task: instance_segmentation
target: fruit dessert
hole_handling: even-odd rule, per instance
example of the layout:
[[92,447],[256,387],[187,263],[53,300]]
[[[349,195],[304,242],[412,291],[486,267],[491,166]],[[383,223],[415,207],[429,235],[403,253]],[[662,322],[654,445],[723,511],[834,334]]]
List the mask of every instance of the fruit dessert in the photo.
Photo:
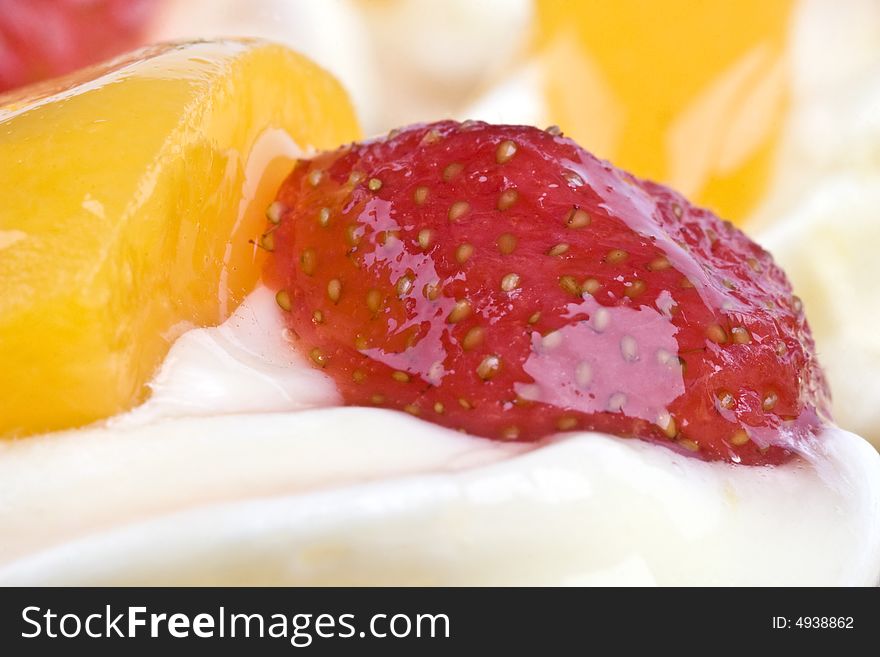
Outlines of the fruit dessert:
[[[631,0],[610,3],[599,0],[446,0],[437,3],[418,0],[341,0],[317,3],[306,0],[169,0],[150,37],[160,40],[243,33],[280,41],[314,58],[340,79],[352,95],[365,129],[371,135],[431,117],[481,118],[491,122],[564,126],[567,134],[596,154],[644,177],[666,183],[740,226],[764,196],[774,176],[774,161],[793,92],[790,78],[792,22],[804,12],[803,2],[791,0],[725,2],[721,0],[670,0],[660,3]],[[847,17],[873,25],[860,6],[848,10]],[[813,47],[829,61],[838,60],[826,42]],[[333,25],[333,40],[324,37],[327,25]]]
[[[638,178],[594,157],[558,130],[452,121],[418,125],[314,155],[303,149],[345,143],[355,129],[342,94],[331,109],[311,95],[333,86],[319,70],[271,45],[226,43],[181,47],[195,61],[199,79],[256,53],[297,63],[294,88],[244,87],[236,117],[278,127],[288,148],[281,176],[263,158],[212,203],[145,211],[139,224],[106,210],[104,225],[140,244],[152,278],[131,277],[125,268],[106,269],[104,295],[140,301],[130,340],[143,360],[150,398],[126,413],[136,397],[123,397],[91,426],[0,443],[0,579],[1,583],[500,584],[876,584],[880,575],[880,457],[864,440],[831,424],[828,392],[801,305],[774,259],[741,232],[668,188]],[[223,267],[186,269],[168,264],[211,262],[198,247],[206,238],[236,254],[241,295],[229,294]],[[64,356],[33,360],[46,379],[79,353],[81,374],[101,372],[104,353],[80,341]],[[19,149],[8,161],[23,195],[41,177],[26,163],[50,160],[32,156],[30,133],[8,132]],[[98,393],[97,379],[56,379],[17,398]],[[71,109],[68,92],[22,103],[60,123]],[[83,229],[74,215],[53,234],[46,224],[32,229],[57,252]],[[151,250],[147,227],[166,235],[191,216],[194,239]],[[164,80],[182,61],[141,52],[133,65]],[[152,194],[189,197],[183,177],[150,177]],[[154,155],[135,143],[128,175],[153,171]],[[94,198],[118,178],[106,161],[91,167],[109,177],[88,187]],[[216,218],[256,203],[262,211],[243,224]],[[68,274],[55,299],[81,298],[80,278]],[[103,319],[95,305],[68,315],[71,326]],[[271,112],[298,90],[303,101],[281,119]],[[2,344],[33,327],[33,321],[5,325]],[[225,149],[209,159],[185,159],[190,180]],[[170,136],[192,120],[185,112],[164,128]],[[138,90],[138,77],[118,79],[118,93]],[[166,304],[179,309],[173,320],[202,326],[188,330],[167,320]],[[42,416],[36,412],[24,431],[41,432]],[[55,268],[67,261],[34,245]],[[193,313],[199,300],[215,309],[213,316]],[[26,229],[1,214],[6,233]],[[21,276],[37,270],[36,259],[20,265]],[[49,332],[55,354],[68,343]],[[11,109],[7,121],[29,116]],[[272,190],[255,201],[254,188]]]
[[[871,329],[880,319],[880,294],[864,284],[869,263],[858,257],[865,243],[880,240],[880,231],[873,219],[879,189],[876,172],[878,133],[873,117],[880,71],[880,6],[872,0],[856,0],[843,14],[832,0],[780,1],[772,3],[675,0],[661,3],[536,0],[451,0],[429,3],[413,0],[314,2],[291,0],[225,0],[218,11],[217,0],[170,0],[151,37],[158,40],[243,32],[285,42],[324,65],[347,86],[367,134],[377,134],[430,117],[474,118],[496,123],[564,126],[566,134],[619,167],[668,185],[740,227],[775,256],[811,312],[811,327],[833,395],[835,420],[880,446],[880,382],[874,374],[880,367],[880,345]],[[325,25],[333,25],[335,40],[323,38]]]
[[827,392],[800,302],[770,256],[741,232],[667,188],[637,179],[593,157],[555,130],[450,122],[421,126],[300,162],[273,204],[263,246],[272,253],[269,280],[304,352],[333,378],[347,404],[380,405],[407,411],[445,426],[496,439],[537,440],[556,431],[582,428],[667,443],[714,458],[750,464],[780,464],[811,437],[827,410]]
[[328,147],[358,135],[353,111],[339,85],[309,61],[281,47],[255,42],[224,41],[148,48],[101,67],[6,96],[0,114],[4,199],[0,212],[0,360],[0,435],[21,435],[82,425],[124,411],[146,398],[146,385],[174,339],[189,327],[215,324],[226,319],[258,279],[262,253],[247,242],[264,222],[264,210],[295,157],[306,147]]

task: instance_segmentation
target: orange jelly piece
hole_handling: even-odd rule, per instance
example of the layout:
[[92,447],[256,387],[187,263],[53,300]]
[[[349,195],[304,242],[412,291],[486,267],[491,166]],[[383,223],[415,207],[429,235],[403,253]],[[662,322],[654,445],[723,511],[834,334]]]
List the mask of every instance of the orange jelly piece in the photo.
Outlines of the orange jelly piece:
[[263,253],[250,242],[263,231],[266,208],[302,148],[328,148],[360,136],[347,94],[329,74],[287,48],[256,41],[219,41],[155,47],[138,52],[110,64],[0,98],[0,373],[0,436],[21,435],[82,425],[130,408],[148,395],[147,384],[176,336],[189,327],[217,324],[230,314],[259,279]]
[[596,0],[537,0],[537,40],[550,119],[594,152],[639,175],[669,184],[700,204],[709,205],[722,216],[741,222],[763,193],[771,172],[773,155],[785,113],[788,82],[786,41],[792,10],[791,0],[694,1]]

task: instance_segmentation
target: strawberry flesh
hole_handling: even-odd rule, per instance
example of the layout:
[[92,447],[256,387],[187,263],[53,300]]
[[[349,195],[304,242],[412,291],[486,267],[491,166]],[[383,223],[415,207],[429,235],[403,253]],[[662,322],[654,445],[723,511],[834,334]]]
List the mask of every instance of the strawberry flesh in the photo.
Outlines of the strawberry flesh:
[[828,393],[801,305],[786,278],[768,254],[736,228],[663,186],[639,179],[600,160],[554,130],[447,121],[413,126],[380,139],[351,145],[298,162],[270,208],[270,227],[259,242],[273,253],[265,273],[304,355],[334,379],[346,403],[404,410],[432,422],[487,438],[532,441],[561,431],[592,430],[656,442],[705,459],[756,465],[783,463],[812,439],[827,413]]
[[105,59],[139,45],[153,13],[158,7],[158,0],[0,0],[0,92],[59,75]]

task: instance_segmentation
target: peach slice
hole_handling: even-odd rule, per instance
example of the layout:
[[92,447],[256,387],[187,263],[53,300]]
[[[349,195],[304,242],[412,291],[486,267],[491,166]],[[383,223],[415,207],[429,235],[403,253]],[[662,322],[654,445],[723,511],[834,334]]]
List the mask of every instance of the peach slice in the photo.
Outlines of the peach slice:
[[262,253],[252,242],[265,224],[265,209],[301,149],[332,147],[359,136],[356,118],[345,92],[331,76],[303,57],[280,46],[257,41],[218,41],[158,46],[139,51],[108,64],[0,98],[0,426],[0,436],[14,436],[84,425],[132,407],[149,394],[147,383],[175,337],[188,327],[217,324],[230,314],[258,280]]
[[766,189],[786,110],[790,86],[787,65],[787,39],[795,5],[791,0],[741,0],[737,2],[672,0],[662,2],[585,0],[576,3],[563,0],[538,0],[536,7],[536,41],[550,121],[557,123],[570,135],[601,156],[634,173],[670,184],[701,204],[709,205],[726,218],[742,222]]

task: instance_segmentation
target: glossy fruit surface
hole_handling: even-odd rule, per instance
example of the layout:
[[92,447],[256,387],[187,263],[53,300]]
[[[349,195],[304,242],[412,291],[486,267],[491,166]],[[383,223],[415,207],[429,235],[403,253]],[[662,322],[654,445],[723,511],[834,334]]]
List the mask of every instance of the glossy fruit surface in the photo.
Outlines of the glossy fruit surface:
[[147,396],[146,384],[175,337],[190,326],[216,324],[232,312],[260,276],[262,252],[247,241],[261,232],[265,208],[302,147],[329,147],[359,135],[354,114],[344,91],[329,75],[304,58],[284,48],[255,41],[219,41],[147,48],[106,66],[28,88],[0,100],[0,322],[0,435],[18,435],[82,425],[127,409]]
[[800,303],[773,258],[737,229],[665,187],[636,178],[590,155],[570,139],[531,127],[445,122],[413,127],[299,162],[273,204],[265,240],[270,249],[269,276],[303,353],[333,377],[348,403],[398,408],[436,423],[490,438],[536,440],[555,432],[584,429],[652,440],[713,459],[754,464],[780,463],[811,437],[827,404],[827,391]]

